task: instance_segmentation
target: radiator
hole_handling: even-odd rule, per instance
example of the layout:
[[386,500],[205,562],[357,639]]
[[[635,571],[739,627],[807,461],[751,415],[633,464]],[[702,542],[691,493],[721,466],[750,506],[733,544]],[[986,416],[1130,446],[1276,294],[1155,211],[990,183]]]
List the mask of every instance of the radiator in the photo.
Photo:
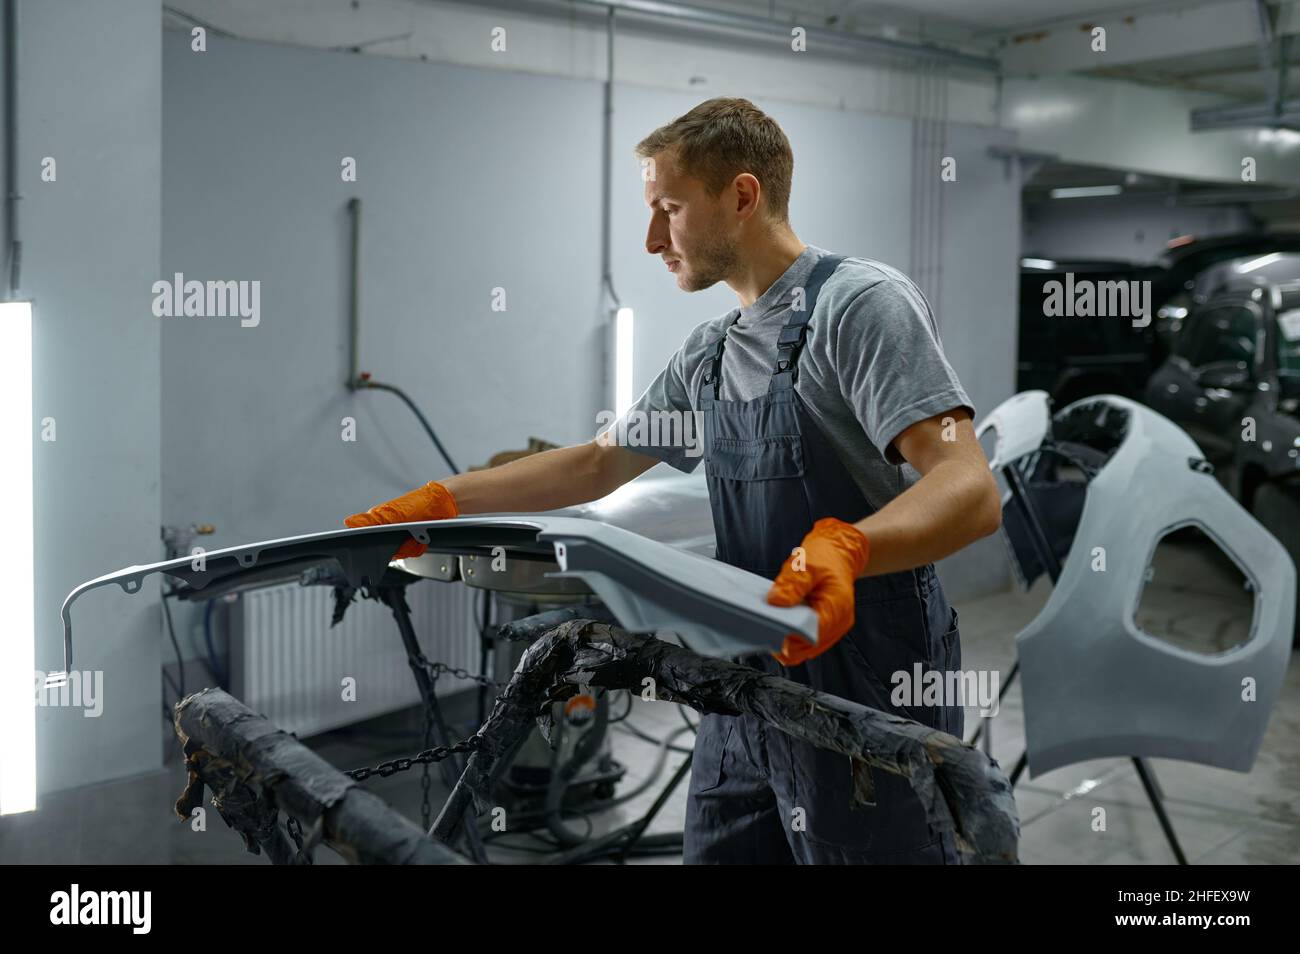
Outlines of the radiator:
[[[284,730],[305,737],[417,704],[419,697],[392,613],[380,602],[359,598],[349,607],[342,622],[331,629],[332,592],[329,587],[293,584],[245,592],[230,612],[231,689],[234,696]],[[408,586],[406,593],[419,642],[427,658],[477,673],[479,641],[475,609],[482,594],[461,584],[431,581]],[[473,685],[445,674],[437,683],[439,697]],[[355,701],[344,701],[343,680],[354,679]]]

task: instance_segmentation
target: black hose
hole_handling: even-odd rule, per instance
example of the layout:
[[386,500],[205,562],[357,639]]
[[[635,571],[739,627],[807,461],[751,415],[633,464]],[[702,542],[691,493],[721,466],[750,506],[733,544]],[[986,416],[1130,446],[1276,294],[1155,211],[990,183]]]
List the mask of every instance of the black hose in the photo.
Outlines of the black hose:
[[593,717],[593,723],[584,733],[575,746],[571,757],[561,768],[557,764],[568,716],[563,713],[556,722],[556,738],[545,804],[546,814],[546,826],[559,844],[564,847],[574,847],[584,842],[590,835],[577,835],[564,822],[562,816],[563,798],[571,782],[577,775],[582,766],[597,756],[606,736],[608,715],[608,699],[602,699],[597,705]]
[[616,717],[612,717],[608,720],[608,724],[612,726],[622,722],[630,716],[633,706],[633,697],[630,690],[624,690],[624,694],[627,700],[627,705],[622,714]]
[[366,379],[360,386],[365,388],[383,390],[396,394],[411,410],[416,416],[426,432],[449,467],[454,474],[461,474],[460,470],[452,460],[426,418],[410,397],[398,387],[384,383]]
[[184,699],[186,681],[184,664],[180,648],[176,636],[168,600],[170,595],[164,591],[162,598],[163,607],[170,637],[177,658],[179,679],[179,697]]
[[[629,722],[619,722],[618,728],[650,744],[659,745],[663,744],[663,739],[657,738],[642,730]],[[679,754],[689,755],[693,754],[694,749],[669,744],[668,749]],[[686,728],[682,726],[680,730],[674,730],[667,738],[673,738],[678,731],[682,731]]]
[[358,370],[359,346],[360,219],[361,211],[361,199],[354,197],[348,201],[348,209],[352,219],[350,267],[351,272],[349,312],[349,375],[346,384],[350,390],[365,388],[384,390],[396,394],[412,411],[453,473],[458,475],[461,471],[452,460],[426,418],[411,398],[402,390],[396,386],[372,380]]
[[206,600],[204,615],[204,636],[210,669],[217,680],[219,688],[229,692],[229,675],[218,663],[212,635],[212,616],[216,600]]

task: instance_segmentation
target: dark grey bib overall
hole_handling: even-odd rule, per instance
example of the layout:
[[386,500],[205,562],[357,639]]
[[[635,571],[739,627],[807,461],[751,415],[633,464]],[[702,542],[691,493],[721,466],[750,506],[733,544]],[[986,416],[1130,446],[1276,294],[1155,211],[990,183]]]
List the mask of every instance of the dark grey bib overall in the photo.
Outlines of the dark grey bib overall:
[[[685,864],[896,863],[959,863],[951,835],[933,832],[907,780],[880,770],[872,771],[877,804],[851,807],[852,771],[849,758],[796,740],[750,716],[704,715],[698,727],[684,830]],[[750,401],[719,400],[725,333],[715,343],[698,398],[704,423],[705,463],[719,559],[772,579],[818,518],[831,516],[854,523],[874,511],[794,391],[796,366],[820,287],[843,258],[829,255],[818,261],[805,287],[805,310],[792,312],[778,339],[778,359],[767,394]],[[741,659],[748,665],[883,711],[891,711],[961,737],[964,715],[960,706],[900,708],[890,705],[893,673],[903,670],[911,680],[915,662],[925,669],[952,670],[961,667],[956,615],[947,602],[932,564],[915,570],[862,578],[855,583],[855,626],[826,653],[788,670],[766,653]]]

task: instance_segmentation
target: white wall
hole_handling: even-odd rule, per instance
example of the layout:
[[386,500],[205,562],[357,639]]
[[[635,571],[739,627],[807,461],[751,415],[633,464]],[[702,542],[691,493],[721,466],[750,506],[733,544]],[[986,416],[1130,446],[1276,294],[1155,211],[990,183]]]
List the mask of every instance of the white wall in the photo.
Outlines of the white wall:
[[[530,434],[568,443],[591,436],[600,395],[599,288],[599,88],[591,83],[213,39],[206,54],[191,53],[184,33],[164,35],[164,273],[183,272],[187,278],[261,280],[261,324],[243,328],[237,320],[172,318],[163,320],[163,508],[167,523],[213,522],[216,546],[337,526],[345,515],[448,472],[412,414],[390,394],[346,390],[349,227],[345,204],[353,195],[363,199],[361,368],[410,391],[461,468],[483,463],[496,451],[524,446]],[[360,180],[342,182],[339,161],[355,156]],[[357,442],[341,440],[343,417],[357,419]],[[491,311],[493,288],[505,289],[507,311]]]
[[[1004,130],[956,125],[949,127],[945,152],[957,161],[957,182],[944,183],[940,238],[941,277],[937,318],[946,353],[977,409],[977,420],[1015,392],[1018,330],[1018,258],[1016,244],[1021,215],[1020,200],[1022,183],[1018,163],[989,158],[988,148],[1013,144],[1014,134]],[[1002,589],[1011,582],[1005,546],[993,535],[940,562],[937,569],[949,598],[958,601]]]
[[[34,391],[37,668],[47,671],[63,668],[60,608],[64,596],[78,583],[133,562],[159,558],[159,326],[149,309],[149,288],[158,275],[160,224],[160,3],[156,0],[24,2],[20,5],[20,144],[21,234],[25,250],[20,295],[34,299]],[[161,617],[155,581],[135,596],[101,589],[74,607],[75,670],[103,670],[103,715],[87,719],[79,708],[37,708],[38,784],[42,792],[136,773],[159,765]],[[40,181],[43,158],[56,160],[57,180]],[[56,441],[42,441],[40,421],[54,417]]]

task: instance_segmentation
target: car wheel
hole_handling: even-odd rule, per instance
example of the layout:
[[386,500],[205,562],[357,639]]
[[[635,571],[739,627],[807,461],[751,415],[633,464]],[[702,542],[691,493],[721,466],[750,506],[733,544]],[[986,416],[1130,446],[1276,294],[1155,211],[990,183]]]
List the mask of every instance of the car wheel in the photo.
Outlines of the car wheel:
[[[1275,483],[1265,483],[1254,492],[1252,511],[1254,515],[1283,545],[1296,565],[1300,568],[1300,497],[1285,491]],[[1297,612],[1295,645],[1300,645],[1300,612]]]

